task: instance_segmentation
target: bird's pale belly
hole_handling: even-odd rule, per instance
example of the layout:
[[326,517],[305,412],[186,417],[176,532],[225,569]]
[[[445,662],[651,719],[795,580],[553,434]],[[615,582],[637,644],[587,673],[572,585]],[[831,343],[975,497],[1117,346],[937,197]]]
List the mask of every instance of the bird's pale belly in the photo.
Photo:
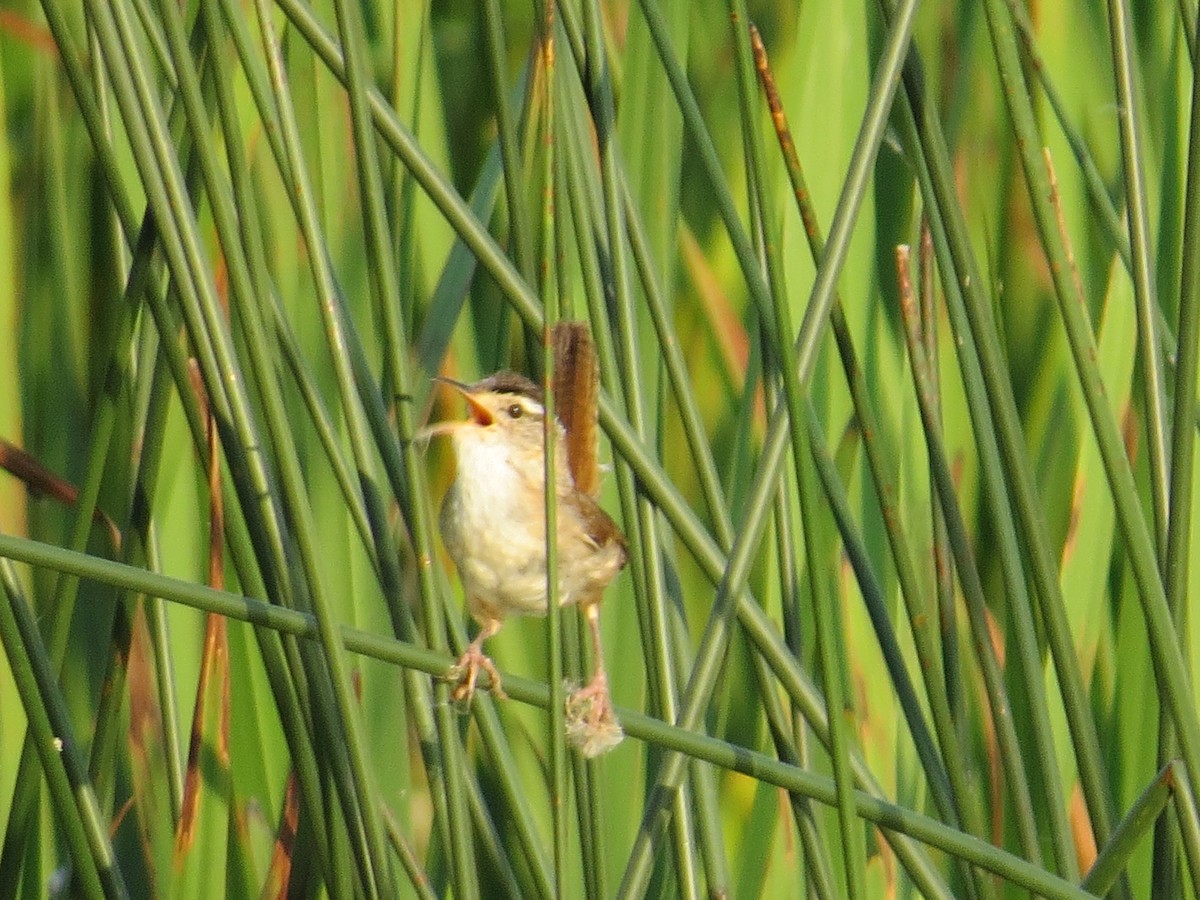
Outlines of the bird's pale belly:
[[[442,505],[441,532],[457,568],[472,612],[503,615],[520,614],[544,614],[547,608],[544,471],[541,465],[513,466],[510,447],[503,442],[472,439],[464,435],[456,442],[459,475]],[[559,603],[563,605],[595,599],[621,568],[625,559],[623,546],[615,541],[600,548],[585,530],[577,511],[560,501],[558,516],[557,566]],[[571,489],[564,456],[560,465],[560,488]]]
[[[547,608],[546,553],[544,511],[541,500],[517,506],[510,503],[502,487],[489,493],[487,498],[462,497],[462,485],[456,484],[447,496],[442,512],[442,530],[448,549],[456,564],[469,603],[483,603],[503,614],[544,614]],[[579,568],[580,558],[559,540],[559,603],[564,605],[574,602],[582,585],[578,576],[572,577]]]

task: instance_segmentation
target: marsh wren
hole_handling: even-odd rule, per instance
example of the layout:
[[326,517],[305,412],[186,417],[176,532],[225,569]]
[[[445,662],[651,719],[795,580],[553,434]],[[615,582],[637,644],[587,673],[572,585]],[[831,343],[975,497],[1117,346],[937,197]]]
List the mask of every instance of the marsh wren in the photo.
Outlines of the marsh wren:
[[[468,403],[469,417],[462,421],[438,423],[425,433],[450,435],[457,462],[457,476],[442,505],[440,523],[442,536],[461,578],[469,611],[482,628],[458,662],[454,700],[470,702],[480,667],[489,674],[494,695],[504,697],[498,671],[482,649],[483,642],[498,631],[506,615],[546,614],[547,594],[544,425],[546,415],[542,390],[526,377],[503,370],[470,386],[447,378],[437,379],[457,390]],[[620,530],[594,499],[599,477],[580,477],[581,465],[571,457],[572,442],[561,422],[579,421],[581,409],[564,410],[557,427],[555,470],[558,598],[561,605],[578,605],[588,620],[595,658],[595,671],[590,683],[568,698],[568,712],[576,711],[585,729],[615,728],[600,642],[599,606],[604,590],[627,562],[627,548]],[[594,378],[592,373],[592,409],[582,413],[591,423],[578,425],[584,443],[591,441],[591,467],[595,469]],[[556,391],[556,401],[571,403],[569,391]]]

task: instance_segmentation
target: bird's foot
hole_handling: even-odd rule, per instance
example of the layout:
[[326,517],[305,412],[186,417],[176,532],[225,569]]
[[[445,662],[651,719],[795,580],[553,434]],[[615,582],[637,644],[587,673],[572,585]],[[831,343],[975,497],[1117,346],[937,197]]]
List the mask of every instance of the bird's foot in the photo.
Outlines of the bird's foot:
[[481,668],[488,676],[490,681],[490,689],[495,699],[508,699],[502,688],[502,682],[500,674],[490,657],[483,653],[479,646],[472,643],[450,670],[448,678],[456,683],[451,695],[451,700],[465,708],[469,708]]
[[609,751],[624,739],[624,732],[615,716],[609,690],[606,672],[600,667],[589,684],[572,692],[565,702],[566,731],[569,742],[587,758],[592,758]]

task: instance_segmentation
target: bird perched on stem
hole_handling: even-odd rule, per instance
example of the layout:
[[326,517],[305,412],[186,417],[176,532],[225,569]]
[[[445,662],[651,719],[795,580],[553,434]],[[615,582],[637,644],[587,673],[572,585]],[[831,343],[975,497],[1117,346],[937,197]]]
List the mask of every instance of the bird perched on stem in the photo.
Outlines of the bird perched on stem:
[[[439,377],[466,400],[469,414],[466,420],[440,423],[425,430],[426,435],[446,434],[452,438],[457,467],[456,478],[443,503],[440,520],[441,533],[462,581],[469,611],[482,628],[458,661],[454,700],[469,704],[481,669],[488,674],[494,695],[504,697],[498,670],[482,649],[484,641],[496,633],[507,615],[545,614],[548,609],[545,498],[546,476],[544,431],[546,414],[542,389],[525,377],[503,370],[471,385]],[[579,605],[591,632],[595,668],[592,680],[567,699],[568,735],[586,756],[606,751],[623,735],[613,715],[600,639],[599,606],[604,590],[628,561],[626,543],[618,527],[598,504],[599,470],[596,459],[596,361],[586,326],[564,322],[554,329],[555,399],[558,410],[555,476],[558,596],[560,605]]]

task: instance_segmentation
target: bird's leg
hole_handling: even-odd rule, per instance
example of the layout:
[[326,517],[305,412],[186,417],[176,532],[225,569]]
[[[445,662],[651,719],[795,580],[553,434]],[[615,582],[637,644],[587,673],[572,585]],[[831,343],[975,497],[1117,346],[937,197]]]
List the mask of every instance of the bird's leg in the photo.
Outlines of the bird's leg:
[[609,750],[622,740],[624,734],[614,714],[601,647],[599,615],[599,602],[592,602],[583,607],[591,634],[594,659],[594,673],[588,684],[571,694],[566,703],[568,722],[568,735],[572,743],[587,757],[593,757]]
[[488,674],[493,695],[498,699],[508,698],[501,686],[501,677],[492,660],[482,650],[483,642],[498,632],[502,623],[498,618],[489,617],[483,620],[481,630],[451,670],[450,675],[457,683],[451,695],[453,701],[468,706],[472,700],[479,671],[481,668]]
[[599,718],[603,716],[611,716],[611,700],[609,695],[607,674],[605,669],[601,644],[599,616],[599,603],[591,603],[584,608],[590,632],[594,659],[594,673],[590,682],[572,695],[571,701],[591,700],[592,718]]

